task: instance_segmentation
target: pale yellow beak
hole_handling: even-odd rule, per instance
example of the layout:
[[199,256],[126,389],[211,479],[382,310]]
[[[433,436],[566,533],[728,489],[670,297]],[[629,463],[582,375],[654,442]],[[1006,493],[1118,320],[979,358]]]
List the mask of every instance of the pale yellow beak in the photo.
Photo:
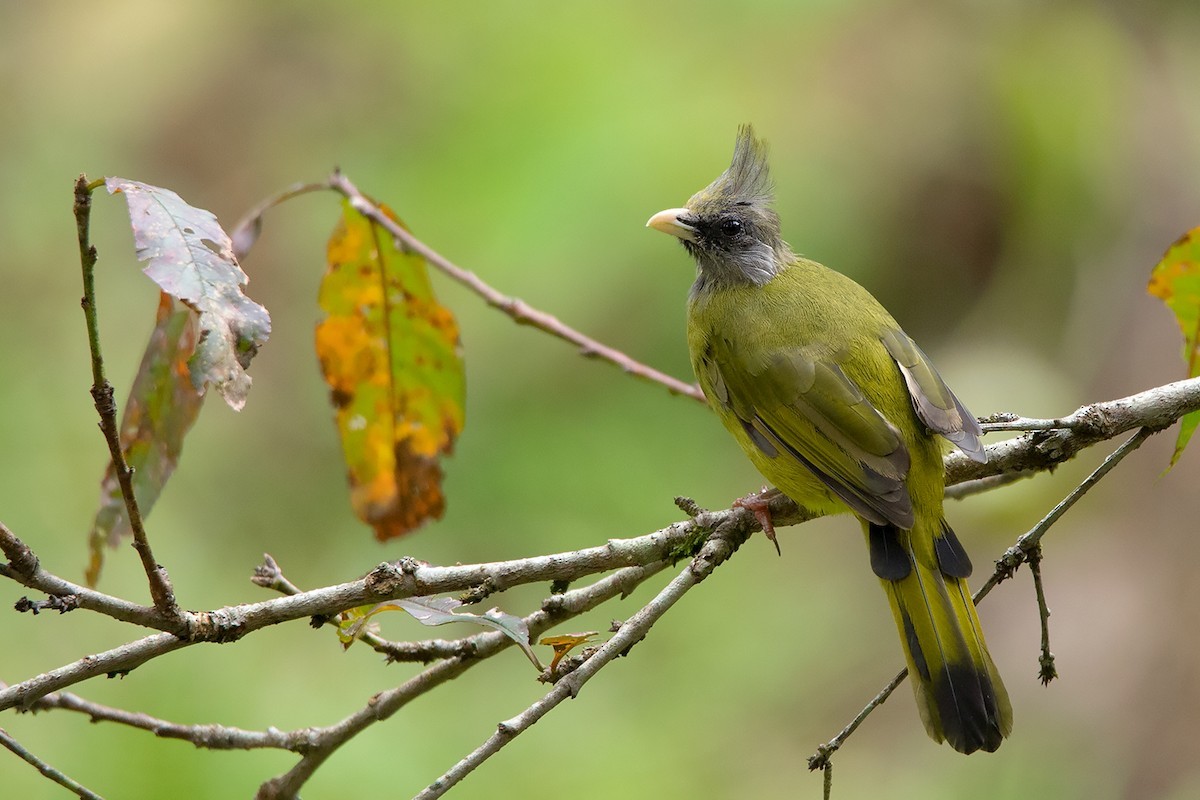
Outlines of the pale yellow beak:
[[646,223],[647,227],[672,235],[682,240],[695,241],[697,232],[695,228],[680,221],[680,217],[691,215],[687,208],[676,208],[662,211],[655,214]]

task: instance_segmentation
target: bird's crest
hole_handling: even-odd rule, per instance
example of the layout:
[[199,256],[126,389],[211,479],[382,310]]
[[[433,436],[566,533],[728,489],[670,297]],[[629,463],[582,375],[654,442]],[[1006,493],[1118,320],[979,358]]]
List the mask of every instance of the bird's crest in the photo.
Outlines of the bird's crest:
[[744,203],[765,209],[773,204],[774,196],[769,173],[766,143],[755,136],[752,126],[747,123],[739,128],[732,160],[728,169],[694,198],[708,204],[714,201],[728,203]]

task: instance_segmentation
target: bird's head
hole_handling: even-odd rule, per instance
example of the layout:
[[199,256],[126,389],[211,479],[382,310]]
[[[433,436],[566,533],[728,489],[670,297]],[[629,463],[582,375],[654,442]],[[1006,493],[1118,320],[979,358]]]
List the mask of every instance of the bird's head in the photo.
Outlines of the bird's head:
[[746,124],[739,129],[731,166],[710,185],[693,196],[684,208],[669,209],[655,214],[646,225],[677,237],[696,261],[699,269],[697,289],[717,285],[764,284],[795,258],[781,236],[779,219],[772,206],[774,198],[768,170],[766,145],[754,135],[752,127]]

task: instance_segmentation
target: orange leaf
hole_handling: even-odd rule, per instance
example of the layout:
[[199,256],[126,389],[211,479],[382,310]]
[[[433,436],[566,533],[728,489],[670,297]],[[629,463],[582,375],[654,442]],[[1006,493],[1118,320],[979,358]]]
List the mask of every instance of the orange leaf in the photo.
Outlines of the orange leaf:
[[458,328],[453,317],[434,297],[425,262],[419,255],[398,251],[389,233],[344,203],[342,216],[328,244],[328,268],[319,292],[319,304],[328,316],[316,328],[316,350],[331,396],[348,471],[352,505],[359,518],[373,526],[380,541],[407,533],[444,512],[440,458],[450,453],[464,423],[465,374],[459,350]]

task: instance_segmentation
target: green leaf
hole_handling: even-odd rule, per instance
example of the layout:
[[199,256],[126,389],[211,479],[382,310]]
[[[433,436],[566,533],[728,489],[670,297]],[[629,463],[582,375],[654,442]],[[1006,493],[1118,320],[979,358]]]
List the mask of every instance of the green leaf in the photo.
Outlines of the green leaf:
[[[1187,366],[1187,377],[1200,376],[1200,226],[1188,232],[1173,244],[1152,271],[1147,289],[1150,294],[1162,299],[1175,316],[1184,338],[1183,358]],[[1200,412],[1192,412],[1183,417],[1169,468],[1175,465],[1200,422]]]
[[328,243],[328,270],[320,286],[319,303],[327,316],[316,328],[316,348],[324,377],[330,388],[356,515],[373,527],[380,541],[409,532],[444,512],[440,458],[450,453],[464,423],[465,372],[459,350],[458,328],[451,313],[436,301],[423,257],[397,250],[391,234],[344,203],[343,214]]
[[188,205],[174,192],[134,181],[114,177],[106,179],[107,191],[126,195],[138,259],[149,262],[143,271],[166,292],[181,301],[199,315],[200,338],[189,364],[192,383],[202,393],[208,385],[215,386],[230,407],[238,411],[244,406],[251,382],[245,371],[256,352],[267,341],[271,327],[268,311],[245,296],[241,289],[249,281],[234,255],[231,241],[211,212]]
[[[127,463],[133,470],[134,494],[143,517],[147,516],[179,461],[185,435],[198,416],[203,400],[192,384],[188,362],[195,349],[198,336],[195,313],[164,292],[160,296],[155,324],[124,408],[120,428],[121,447]],[[104,562],[105,544],[115,547],[123,537],[131,535],[126,509],[113,465],[110,460],[101,485],[101,498],[89,539],[90,559],[85,578],[92,587],[97,583]]]
[[494,608],[481,615],[458,610],[464,604],[457,599],[446,597],[411,597],[358,608],[343,613],[339,624],[338,635],[344,647],[348,648],[362,633],[370,620],[379,613],[390,611],[404,611],[424,625],[435,626],[458,622],[466,622],[500,631],[517,643],[538,670],[544,669],[532,650],[529,631],[523,619]]

